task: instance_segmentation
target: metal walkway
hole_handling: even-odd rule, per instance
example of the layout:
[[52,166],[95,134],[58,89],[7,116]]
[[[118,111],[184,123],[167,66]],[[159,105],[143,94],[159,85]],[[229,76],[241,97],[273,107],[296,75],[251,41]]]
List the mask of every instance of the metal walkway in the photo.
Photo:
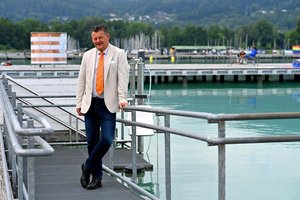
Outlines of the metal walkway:
[[130,200],[143,199],[127,188],[110,176],[104,173],[102,184],[102,188],[94,190],[87,190],[81,187],[79,180],[81,175],[81,171],[80,166],[87,154],[85,146],[56,146],[54,155],[47,157],[39,157],[35,159],[36,177],[36,199],[41,200],[84,200],[92,199],[103,200],[112,200],[116,199],[121,200]]

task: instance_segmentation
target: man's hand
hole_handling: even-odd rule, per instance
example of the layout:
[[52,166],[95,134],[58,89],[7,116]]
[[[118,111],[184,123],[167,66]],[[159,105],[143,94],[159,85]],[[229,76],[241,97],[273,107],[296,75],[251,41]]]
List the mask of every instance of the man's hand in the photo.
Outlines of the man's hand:
[[128,106],[128,103],[126,102],[121,102],[120,104],[119,102],[119,107],[122,111],[124,107]]
[[83,116],[85,114],[81,113],[81,108],[76,108],[76,111],[79,116]]

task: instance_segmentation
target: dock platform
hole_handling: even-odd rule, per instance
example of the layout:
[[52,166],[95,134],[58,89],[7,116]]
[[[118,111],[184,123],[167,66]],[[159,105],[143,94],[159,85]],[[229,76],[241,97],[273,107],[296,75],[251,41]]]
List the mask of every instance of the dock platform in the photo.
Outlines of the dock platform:
[[[144,199],[127,188],[110,176],[104,173],[102,183],[103,187],[95,190],[87,190],[81,187],[80,183],[81,169],[80,167],[82,162],[86,159],[87,153],[85,146],[55,146],[55,152],[52,156],[46,157],[39,157],[35,159],[36,185],[36,199],[43,200],[85,200],[93,199],[102,200],[114,199],[123,200],[137,200]],[[115,164],[126,166],[130,162],[130,157],[126,156],[128,152],[115,152]],[[151,167],[149,164],[138,156],[137,161],[138,164],[145,164],[149,167]],[[107,158],[103,160],[103,164],[107,165],[108,160]],[[106,155],[106,158],[109,154],[109,151]]]
[[[227,64],[146,64],[144,70],[145,82],[151,82],[174,82],[190,81],[197,82],[246,82],[259,80],[264,81],[300,81],[300,68],[293,68],[291,63],[285,63],[251,64],[245,64],[229,63]],[[41,67],[28,65],[14,65],[16,66],[0,67],[0,76],[5,75],[15,78],[77,78],[79,73],[79,65],[68,65],[46,66]]]

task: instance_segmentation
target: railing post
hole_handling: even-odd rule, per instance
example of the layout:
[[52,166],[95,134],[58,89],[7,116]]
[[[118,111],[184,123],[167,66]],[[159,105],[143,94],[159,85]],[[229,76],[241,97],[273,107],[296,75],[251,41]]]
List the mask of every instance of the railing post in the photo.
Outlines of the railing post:
[[118,129],[115,129],[115,139],[112,144],[109,150],[109,165],[112,170],[114,170],[114,154],[116,146],[116,142],[115,141],[118,134]]
[[[72,131],[73,130],[69,129],[69,142],[72,143]],[[69,125],[72,126],[72,117],[69,113],[68,117],[69,115]]]
[[[121,140],[123,141],[124,139],[125,131],[124,133],[125,130],[124,123],[121,123]],[[124,113],[124,111],[121,111],[121,119],[124,119],[125,118]],[[124,148],[124,144],[123,142],[121,144],[123,145],[120,147]]]
[[[226,159],[225,144],[221,144],[219,145],[218,146],[218,200],[225,200],[226,184]],[[225,138],[225,121],[220,121],[218,124],[218,137],[221,138]]]
[[[136,155],[137,149],[136,132],[136,126],[132,126],[132,145],[131,143],[132,149],[132,182],[136,183],[137,179],[137,168]],[[132,121],[135,121],[136,123],[136,111],[133,111],[132,114]]]
[[[17,160],[18,159],[18,165],[19,165],[19,161],[23,163],[23,158],[18,158],[17,157],[17,154],[16,156],[13,150],[10,152],[13,152],[12,163],[12,179],[14,191],[16,191],[17,190],[17,183],[20,182],[20,178],[19,173],[17,175]],[[16,109],[17,113],[17,117],[18,121],[22,128],[23,117],[22,119],[23,112],[22,114],[22,105],[21,103],[17,103]],[[18,134],[17,137],[19,144],[22,144],[22,139]],[[22,180],[23,178],[23,171],[22,172]],[[22,170],[23,170],[23,166],[22,165]],[[23,190],[22,188],[22,192],[23,194]],[[20,186],[20,185],[18,186],[19,188]],[[17,178],[18,175],[18,180]]]
[[[171,154],[170,137],[170,133],[166,132],[165,133],[165,182],[166,196],[166,200],[171,200]],[[171,128],[170,127],[170,115],[164,115],[164,121],[165,127]]]
[[[137,64],[137,89],[138,95],[143,95],[144,93],[144,62],[143,64],[142,60],[138,60],[140,61]],[[138,105],[143,105],[144,102],[142,98],[138,98]]]
[[[15,155],[13,161],[12,167],[13,169],[12,171],[13,183],[15,186],[16,187],[17,182],[18,184],[18,199],[23,199],[23,157]],[[16,112],[17,110],[17,118],[20,125],[22,127],[23,120],[22,115],[23,115],[22,108],[23,110],[22,105],[21,103],[17,103]],[[22,144],[22,136],[21,138],[18,134],[17,137],[19,144]],[[16,158],[18,162],[16,165],[16,160]],[[13,150],[12,152],[14,152]],[[18,167],[18,171],[17,169]],[[18,179],[17,177],[18,175]]]
[[[35,200],[35,161],[34,157],[28,157],[27,160],[27,168],[28,192],[28,196],[30,200]],[[27,141],[28,139],[27,149],[35,148],[34,147],[34,140],[33,136],[28,136]],[[34,127],[33,123],[34,124],[32,119],[28,119],[27,122],[27,126],[28,128],[32,128]]]
[[8,84],[8,79],[4,76],[6,75],[2,75],[3,84],[4,88],[6,88]]
[[13,109],[16,109],[16,93],[15,92],[11,92],[11,98],[10,99],[12,106]]
[[135,74],[136,62],[134,62],[130,64],[130,95],[133,99],[134,104],[135,102],[135,87],[136,81]]
[[[137,68],[138,72],[137,77],[137,89],[138,95],[143,95],[144,93],[144,64],[141,59],[140,58],[137,64]],[[140,154],[143,153],[144,146],[143,137],[141,136],[137,136],[138,144],[138,151]],[[144,103],[144,102],[143,98],[138,98],[137,100],[137,104],[139,105],[143,105]]]
[[18,199],[23,200],[24,195],[23,192],[23,184],[24,180],[23,173],[23,157],[21,156],[17,156],[18,165],[17,163],[18,171]]
[[79,126],[79,120],[76,116],[75,120],[76,132],[76,142],[80,141],[79,140],[78,138]]

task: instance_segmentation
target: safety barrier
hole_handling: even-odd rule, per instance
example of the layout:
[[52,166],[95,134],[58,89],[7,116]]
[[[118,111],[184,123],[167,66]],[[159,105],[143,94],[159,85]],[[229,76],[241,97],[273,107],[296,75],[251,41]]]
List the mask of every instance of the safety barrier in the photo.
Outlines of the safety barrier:
[[[54,154],[54,149],[43,139],[39,136],[50,134],[54,131],[49,123],[45,119],[23,109],[20,103],[16,104],[16,94],[12,92],[11,87],[8,83],[7,79],[3,76],[0,82],[0,104],[3,114],[3,129],[0,133],[0,143],[3,168],[5,183],[6,198],[9,200],[17,198],[20,199],[26,199],[35,200],[35,177],[34,158],[38,156],[48,156]],[[24,173],[24,159],[27,159],[27,173]],[[27,179],[27,184],[23,183]]]
[[[230,121],[257,120],[282,119],[300,119],[300,112],[265,113],[247,114],[219,114],[195,112],[180,111],[159,109],[133,106],[129,106],[124,109],[127,111],[133,112],[133,116],[135,116],[134,113],[138,111],[154,113],[157,117],[164,117],[164,126],[160,126],[137,122],[134,117],[133,117],[133,121],[120,119],[119,122],[123,123],[129,126],[149,128],[155,130],[159,133],[165,133],[165,181],[166,199],[171,200],[171,162],[170,135],[172,134],[181,136],[205,142],[210,146],[218,146],[218,200],[226,200],[226,161],[225,146],[229,144],[238,144],[261,143],[284,142],[300,142],[300,135],[295,135],[252,137],[234,137],[226,138],[225,122]],[[216,137],[196,135],[195,133],[170,128],[170,116],[177,116],[202,119],[206,120],[210,123],[217,123],[218,127],[218,133]],[[137,130],[133,127],[133,131]],[[135,172],[132,176],[136,176]]]

